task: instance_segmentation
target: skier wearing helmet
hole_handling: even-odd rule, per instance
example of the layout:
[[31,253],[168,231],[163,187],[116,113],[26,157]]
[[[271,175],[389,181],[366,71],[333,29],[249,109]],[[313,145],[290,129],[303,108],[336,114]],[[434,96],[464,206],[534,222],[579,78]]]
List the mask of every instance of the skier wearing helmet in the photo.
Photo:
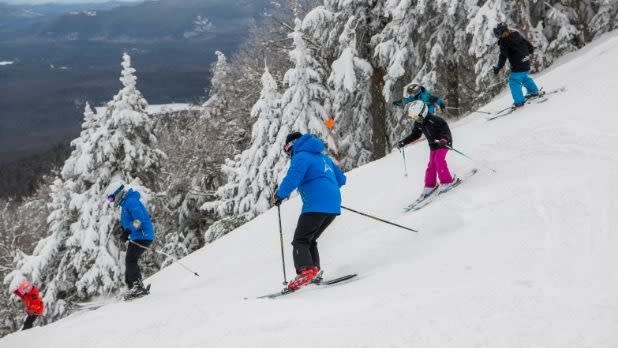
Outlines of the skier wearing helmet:
[[[446,157],[448,150],[452,145],[452,138],[450,130],[445,120],[428,112],[428,105],[418,100],[412,102],[408,109],[408,115],[414,122],[412,133],[402,140],[398,142],[397,147],[401,149],[410,143],[418,139],[423,135],[426,137],[430,150],[430,157],[425,176],[425,186],[420,198],[425,198],[429,196],[433,193],[440,187],[440,192],[445,192],[460,183],[459,179],[451,175],[446,161]],[[440,186],[438,185],[437,178],[439,178]]]
[[107,196],[108,202],[116,207],[121,207],[121,211],[120,224],[125,233],[123,233],[124,240],[129,239],[125,261],[126,270],[125,273],[125,282],[129,290],[124,299],[129,299],[147,295],[149,292],[149,287],[144,287],[142,280],[142,274],[138,263],[141,256],[153,242],[155,235],[154,225],[146,208],[140,200],[141,194],[129,187],[128,191],[122,183],[111,183],[107,191],[113,190]]
[[[527,40],[517,31],[509,29],[506,23],[499,23],[493,30],[494,34],[498,39],[498,43],[500,47],[500,52],[497,65],[493,67],[494,74],[497,75],[504,65],[508,58],[511,69],[511,73],[509,79],[509,86],[514,102],[513,107],[520,107],[524,105],[526,99],[538,96],[539,90],[533,79],[529,75],[531,56],[534,50],[532,44]],[[527,92],[525,97],[522,91],[522,86],[526,88]]]
[[427,105],[429,114],[434,114],[436,105],[440,106],[440,111],[444,113],[446,108],[446,105],[442,99],[436,96],[434,96],[423,86],[419,84],[414,83],[410,83],[404,87],[403,94],[403,99],[398,100],[393,102],[393,105],[397,106],[403,109],[405,105],[417,100],[423,101]]
[[22,330],[26,330],[32,328],[33,324],[37,317],[42,316],[44,312],[44,304],[41,298],[40,292],[28,279],[24,279],[13,292],[13,294],[19,297],[24,303],[24,308],[27,314],[27,316],[23,325]]

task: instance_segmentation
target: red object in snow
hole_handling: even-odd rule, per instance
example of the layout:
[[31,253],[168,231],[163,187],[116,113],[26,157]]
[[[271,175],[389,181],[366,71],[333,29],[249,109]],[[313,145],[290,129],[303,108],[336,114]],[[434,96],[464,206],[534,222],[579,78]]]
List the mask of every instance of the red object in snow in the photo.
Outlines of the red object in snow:
[[44,312],[44,304],[41,297],[40,292],[34,285],[25,279],[13,293],[17,296],[24,302],[24,306],[25,310],[28,315],[33,315],[42,316]]

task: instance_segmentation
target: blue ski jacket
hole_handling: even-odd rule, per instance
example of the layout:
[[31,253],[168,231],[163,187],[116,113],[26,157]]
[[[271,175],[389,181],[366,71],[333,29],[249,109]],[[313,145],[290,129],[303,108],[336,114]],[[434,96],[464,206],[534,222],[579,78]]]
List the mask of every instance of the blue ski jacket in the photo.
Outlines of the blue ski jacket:
[[276,193],[277,198],[282,200],[288,198],[294,189],[298,189],[303,202],[302,213],[314,212],[340,215],[341,211],[341,200],[340,187],[346,183],[346,177],[336,164],[323,152],[325,148],[324,143],[318,138],[310,134],[305,134],[296,140],[292,146],[292,156],[290,166]]
[[119,203],[122,209],[121,212],[121,225],[125,230],[130,232],[129,240],[153,240],[155,236],[154,228],[150,217],[145,207],[140,200],[140,193],[130,188]]
[[421,87],[423,91],[415,97],[410,96],[410,97],[405,98],[405,96],[402,100],[404,106],[407,104],[412,102],[416,100],[421,100],[427,105],[429,114],[435,114],[435,105],[445,106],[444,101],[440,98],[432,95],[425,87]]

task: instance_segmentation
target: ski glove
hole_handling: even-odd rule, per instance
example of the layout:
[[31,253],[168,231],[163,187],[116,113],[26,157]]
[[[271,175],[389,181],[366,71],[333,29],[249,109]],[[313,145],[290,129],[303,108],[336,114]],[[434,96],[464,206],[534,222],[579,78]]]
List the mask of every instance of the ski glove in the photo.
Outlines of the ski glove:
[[446,146],[448,142],[447,139],[446,139],[443,138],[438,140],[435,142],[439,143],[440,146],[444,147]]
[[271,199],[273,205],[278,206],[282,203],[282,200],[278,197],[275,195],[273,195]]
[[444,113],[446,109],[446,105],[444,104],[439,104],[440,111],[443,113]]
[[400,149],[406,146],[406,143],[402,140],[398,142],[397,145],[398,149]]
[[498,75],[498,74],[500,70],[500,68],[496,66],[494,66],[493,69],[494,75]]

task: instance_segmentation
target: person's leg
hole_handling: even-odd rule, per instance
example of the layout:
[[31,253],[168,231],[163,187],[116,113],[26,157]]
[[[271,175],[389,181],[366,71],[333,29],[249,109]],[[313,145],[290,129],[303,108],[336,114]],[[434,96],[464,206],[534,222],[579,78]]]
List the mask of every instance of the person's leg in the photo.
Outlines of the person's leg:
[[146,250],[146,249],[153,241],[138,240],[134,243],[140,244],[139,245],[129,242],[126,255],[125,262],[126,267],[125,276],[125,282],[128,288],[131,289],[136,281],[141,279],[141,271],[138,263],[141,256]]
[[293,255],[294,263],[297,273],[306,268],[314,267],[314,263],[310,248],[315,235],[317,234],[324,218],[323,214],[315,213],[302,213],[299,218],[292,243],[293,247]]
[[453,182],[453,178],[449,170],[446,160],[446,156],[448,152],[448,149],[439,149],[434,151],[435,153],[434,161],[437,173],[441,184],[449,184]]
[[522,80],[522,82],[527,91],[527,94],[534,94],[538,93],[539,90],[536,84],[533,79],[529,76],[528,72],[526,72],[524,77]]
[[316,234],[314,235],[309,249],[311,254],[314,266],[321,268],[320,263],[320,259],[318,250],[317,245],[317,240],[328,226],[334,221],[336,215],[324,214],[324,218]]
[[425,175],[425,188],[432,188],[436,186],[437,184],[436,176],[435,157],[435,151],[437,150],[431,150],[430,152],[430,156]]
[[527,74],[526,72],[511,72],[509,80],[509,85],[513,100],[515,105],[523,105],[524,101],[525,101],[524,96],[522,90],[522,82],[523,76]]
[[23,325],[22,330],[26,330],[32,328],[33,326],[33,324],[37,317],[36,315],[28,315]]

